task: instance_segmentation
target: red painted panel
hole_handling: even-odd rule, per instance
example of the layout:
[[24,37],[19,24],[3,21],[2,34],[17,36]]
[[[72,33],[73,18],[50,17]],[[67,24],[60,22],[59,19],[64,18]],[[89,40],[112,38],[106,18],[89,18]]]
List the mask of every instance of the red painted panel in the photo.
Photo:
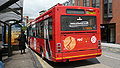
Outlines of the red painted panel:
[[62,34],[61,37],[62,48],[62,52],[73,51],[83,50],[94,49],[98,48],[98,40],[99,40],[96,34],[90,33],[92,34],[88,33],[90,34],[82,33],[80,34]]

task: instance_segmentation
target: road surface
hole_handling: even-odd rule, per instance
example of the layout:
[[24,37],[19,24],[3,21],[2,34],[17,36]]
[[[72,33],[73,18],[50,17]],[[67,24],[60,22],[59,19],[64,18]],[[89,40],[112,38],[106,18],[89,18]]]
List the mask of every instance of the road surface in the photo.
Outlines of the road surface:
[[102,56],[95,58],[85,60],[75,61],[67,63],[67,62],[56,63],[46,60],[41,59],[41,57],[36,54],[35,54],[37,58],[38,59],[40,64],[41,64],[43,68],[120,68],[120,53],[116,52],[115,53],[113,49],[113,52],[105,50],[103,50],[103,52]]

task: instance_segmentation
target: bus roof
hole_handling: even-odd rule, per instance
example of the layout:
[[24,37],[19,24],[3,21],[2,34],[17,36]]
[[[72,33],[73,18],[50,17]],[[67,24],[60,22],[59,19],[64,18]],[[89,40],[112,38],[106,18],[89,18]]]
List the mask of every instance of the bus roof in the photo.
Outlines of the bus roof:
[[57,3],[59,4],[57,4],[49,9],[47,10],[49,11],[47,11],[35,19],[36,20],[45,15],[49,13],[50,11],[51,13],[51,10],[57,6],[62,6],[64,5]]
[[44,13],[36,18],[32,21],[30,23],[34,22],[38,20],[42,17],[46,15],[52,11],[55,7],[61,7],[70,8],[77,7],[81,9],[100,9],[98,8],[89,7],[77,6],[62,6],[64,5],[57,3],[59,4],[57,4],[49,9],[49,10]]

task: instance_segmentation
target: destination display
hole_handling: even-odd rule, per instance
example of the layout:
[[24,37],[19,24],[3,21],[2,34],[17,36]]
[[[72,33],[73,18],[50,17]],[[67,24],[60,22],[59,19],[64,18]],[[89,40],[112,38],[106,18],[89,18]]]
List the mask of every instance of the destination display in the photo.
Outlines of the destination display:
[[82,9],[67,9],[66,12],[68,14],[85,14],[85,11]]

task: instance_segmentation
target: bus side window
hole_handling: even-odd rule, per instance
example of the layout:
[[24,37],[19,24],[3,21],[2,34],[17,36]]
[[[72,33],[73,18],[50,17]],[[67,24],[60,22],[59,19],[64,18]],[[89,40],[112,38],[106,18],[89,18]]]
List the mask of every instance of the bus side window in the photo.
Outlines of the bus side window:
[[36,23],[36,37],[39,38],[40,37],[39,34],[39,23]]
[[32,27],[30,25],[28,30],[29,32],[29,34],[27,35],[32,36],[31,34],[32,32]]
[[41,38],[44,38],[44,23],[42,21],[40,26],[40,28],[41,26],[40,31]]
[[32,37],[36,37],[36,25],[32,25]]
[[33,27],[31,30],[31,37],[33,37]]
[[40,21],[37,25],[37,35],[40,39],[41,37],[41,23]]
[[35,37],[35,32],[33,32],[33,36]]
[[48,27],[49,39],[52,40],[52,18],[49,18],[48,23]]

